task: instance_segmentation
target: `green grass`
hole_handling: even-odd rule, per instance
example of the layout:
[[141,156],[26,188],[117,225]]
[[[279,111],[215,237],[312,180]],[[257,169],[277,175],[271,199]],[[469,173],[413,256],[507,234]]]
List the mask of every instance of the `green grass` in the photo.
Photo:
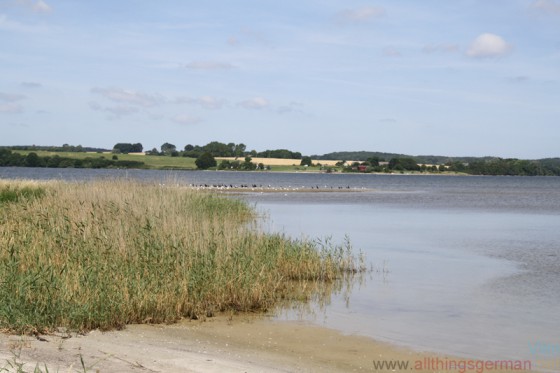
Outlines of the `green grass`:
[[[117,154],[118,160],[129,161],[140,161],[145,163],[148,169],[167,169],[192,170],[197,169],[194,158],[181,157],[159,156],[136,154]],[[61,157],[65,157],[75,159],[96,158],[103,157],[107,159],[112,159],[113,153],[97,153],[75,152],[57,152],[22,150],[13,151],[25,155],[33,151],[42,157],[49,156],[51,157],[56,155]],[[299,160],[294,160],[295,165],[271,165],[271,171],[280,172],[324,172],[321,168],[315,166],[306,168],[298,165]]]
[[[220,312],[263,312],[283,301],[308,299],[332,287],[350,274],[363,270],[361,263],[348,249],[291,240],[281,235],[265,234],[255,229],[255,213],[243,202],[211,194],[178,187],[165,187],[128,181],[108,181],[85,183],[51,182],[33,186],[43,190],[37,198],[21,198],[0,204],[0,328],[20,332],[46,332],[60,326],[76,330],[120,328],[129,323],[169,323],[186,317],[197,318]],[[19,181],[0,181],[0,190],[24,190],[29,184]]]
[[44,188],[36,186],[24,185],[18,185],[14,186],[10,185],[0,185],[0,205],[11,202],[16,202],[21,201],[28,200],[40,197],[45,194]]
[[[159,156],[136,154],[117,154],[118,160],[129,161],[140,161],[145,163],[149,169],[182,169],[189,170],[196,169],[195,160],[194,158],[181,157]],[[99,153],[77,152],[59,152],[37,151],[28,150],[24,151],[17,150],[16,152],[26,156],[29,152],[34,152],[39,156],[43,157],[56,155],[63,157],[75,159],[96,158],[103,157],[107,159],[112,159],[113,153]]]

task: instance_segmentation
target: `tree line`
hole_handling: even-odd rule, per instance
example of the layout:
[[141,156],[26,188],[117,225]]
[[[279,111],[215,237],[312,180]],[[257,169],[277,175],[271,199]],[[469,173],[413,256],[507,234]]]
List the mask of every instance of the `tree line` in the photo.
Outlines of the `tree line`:
[[[246,145],[242,143],[237,144],[233,143],[225,143],[213,141],[203,146],[188,144],[181,150],[174,144],[167,142],[161,145],[159,149],[153,148],[144,152],[148,155],[183,157],[198,158],[204,153],[208,153],[214,157],[230,157],[241,158],[249,156],[252,157],[271,158],[294,159],[301,159],[303,155],[299,152],[295,152],[285,149],[266,150],[261,152],[254,150],[248,151]],[[141,152],[142,144],[127,144],[119,143],[114,146],[113,153],[120,153]],[[130,150],[133,146],[136,150]]]
[[36,152],[31,152],[25,155],[6,149],[0,149],[0,167],[35,167],[58,168],[146,168],[145,162],[113,159],[107,159],[103,157],[96,157],[98,158],[89,157],[82,159],[75,159],[67,157],[62,157],[57,155],[49,156],[39,156]]
[[402,154],[382,152],[364,151],[343,151],[339,152],[333,152],[320,155],[312,155],[311,158],[319,160],[327,160],[338,159],[346,161],[350,160],[355,161],[363,162],[369,159],[374,158],[389,160],[395,158],[411,158],[415,160],[417,164],[437,164],[435,165],[447,164],[453,162],[457,162],[470,163],[476,161],[490,161],[496,158],[494,157],[455,157],[435,155],[418,155],[414,156]]
[[343,171],[348,172],[383,172],[387,173],[408,171],[438,173],[439,172],[455,172],[476,175],[547,176],[560,176],[560,158],[556,158],[537,160],[504,159],[500,158],[484,159],[479,159],[469,163],[457,161],[449,162],[442,164],[418,164],[414,158],[408,157],[400,157],[392,158],[388,161],[375,157],[371,157],[365,161],[348,164],[342,161],[336,165],[343,167]]
[[497,158],[492,160],[480,161],[476,161],[466,164],[459,162],[453,162],[448,164],[449,171],[463,172],[474,175],[510,175],[533,176],[560,176],[560,158],[555,161],[535,160],[505,159]]
[[81,145],[76,146],[67,144],[63,144],[62,146],[42,146],[32,145],[8,146],[10,147],[5,146],[0,148],[5,149],[17,150],[26,151],[38,151],[61,152],[100,152],[109,151],[108,149],[91,147],[84,147]]
[[[268,168],[264,164],[252,162],[252,157],[271,158],[298,159],[302,166],[312,166],[312,159],[344,159],[334,167],[325,167],[327,173],[340,168],[344,172],[403,172],[407,171],[424,172],[455,172],[476,175],[560,176],[560,158],[552,158],[536,160],[507,159],[488,157],[445,157],[446,162],[438,163],[419,162],[422,157],[436,159],[445,158],[436,156],[420,156],[416,157],[399,155],[384,157],[393,153],[367,152],[346,152],[330,153],[324,156],[303,156],[299,153],[285,149],[267,150],[260,152],[254,150],[248,151],[245,144],[225,143],[214,141],[202,146],[188,144],[180,151],[175,145],[167,142],[161,145],[160,150],[154,149],[144,152],[148,155],[197,158],[195,163],[199,169],[215,168],[225,170],[263,170]],[[11,150],[40,150],[56,152],[72,152],[101,151],[105,149],[68,145],[58,146],[22,146],[0,147],[0,166],[39,167],[64,168],[70,167],[81,168],[146,168],[145,162],[118,160],[116,155],[143,151],[142,143],[116,143],[112,151],[115,155],[110,160],[103,157],[78,159],[56,155],[50,156],[40,156],[33,152],[23,155]],[[222,160],[219,165],[214,157],[234,157],[236,160]],[[344,161],[345,156],[356,156],[352,165]]]
[[[300,160],[306,158],[299,152],[295,152],[285,149],[266,150],[262,152],[258,152],[255,150],[247,151],[246,145],[242,143],[237,144],[233,143],[225,143],[213,141],[203,146],[187,144],[182,151],[178,150],[176,145],[167,142],[161,145],[159,152],[157,148],[144,152],[148,155],[167,156],[177,157],[180,156],[185,157],[196,158],[195,163],[198,169],[207,169],[215,167],[220,170],[266,170],[271,168],[261,163],[256,163],[252,162],[252,157],[269,158],[295,159]],[[223,160],[218,164],[215,157],[230,158],[236,158],[233,160]],[[119,152],[121,147],[118,150],[115,145],[114,152]],[[237,158],[244,158],[243,162]]]

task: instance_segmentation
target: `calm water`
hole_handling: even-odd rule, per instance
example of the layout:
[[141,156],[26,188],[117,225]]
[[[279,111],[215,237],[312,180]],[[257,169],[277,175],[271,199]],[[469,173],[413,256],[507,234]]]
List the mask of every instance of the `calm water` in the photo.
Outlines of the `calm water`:
[[[280,187],[317,187],[321,190],[349,187],[354,192],[282,193],[248,193],[242,196],[270,217],[265,228],[298,237],[323,238],[328,236],[340,243],[348,234],[354,247],[361,249],[375,268],[386,268],[390,273],[372,273],[363,285],[354,288],[348,305],[342,297],[335,297],[327,308],[304,316],[307,320],[351,333],[355,333],[427,350],[487,358],[534,358],[528,346],[538,343],[560,346],[560,178],[354,175],[204,172],[173,172],[134,170],[64,170],[0,168],[0,178],[19,178],[85,180],[110,177],[129,177],[168,183],[191,184],[218,183],[270,185]],[[279,314],[280,318],[297,318],[301,315],[287,311]]]

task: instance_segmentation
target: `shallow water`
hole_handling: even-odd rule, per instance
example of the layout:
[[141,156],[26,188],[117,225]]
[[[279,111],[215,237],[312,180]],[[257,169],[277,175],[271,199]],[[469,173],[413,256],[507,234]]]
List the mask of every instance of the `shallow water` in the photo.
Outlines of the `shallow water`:
[[[557,259],[554,255],[558,254],[560,215],[521,214],[510,212],[465,211],[381,206],[373,204],[325,204],[258,201],[258,208],[271,214],[269,229],[284,232],[292,236],[320,237],[329,234],[337,242],[343,242],[345,234],[349,236],[354,247],[362,250],[380,273],[374,272],[364,286],[353,290],[348,307],[343,297],[335,298],[330,306],[323,310],[315,309],[316,316],[306,315],[315,322],[350,333],[362,334],[414,347],[459,355],[493,358],[512,358],[529,357],[528,343],[538,341],[557,344],[560,319],[556,310],[560,309],[557,286],[560,282]],[[301,317],[297,312],[283,312],[279,317],[291,319]],[[523,254],[527,260],[515,260]],[[552,267],[544,273],[544,265]]]
[[[342,242],[347,234],[356,249],[362,249],[375,269],[363,285],[354,287],[348,304],[343,296],[334,297],[329,306],[303,316],[310,321],[347,332],[364,335],[426,350],[488,359],[505,358],[536,358],[530,347],[538,344],[560,346],[559,325],[560,289],[560,177],[468,177],[385,175],[352,175],[204,172],[184,172],[129,170],[63,170],[0,168],[0,178],[19,178],[85,180],[99,178],[126,177],[176,184],[233,183],[260,184],[273,187],[317,187],[321,190],[336,190],[328,193],[247,193],[242,196],[268,215],[267,229],[284,232],[294,237],[324,238],[330,235],[335,242]],[[279,312],[279,318],[300,318],[299,312]],[[338,187],[355,191],[337,192]]]
[[[529,346],[539,343],[554,346],[559,346],[560,306],[560,219],[558,179],[504,178],[434,178],[430,182],[408,179],[409,186],[401,179],[391,184],[378,183],[376,192],[321,194],[256,195],[247,197],[271,217],[267,229],[284,232],[291,236],[320,237],[331,236],[335,242],[343,242],[345,235],[349,236],[353,245],[366,253],[368,258],[381,273],[374,273],[364,286],[354,289],[348,306],[343,296],[334,299],[329,307],[304,316],[314,322],[350,333],[366,335],[417,348],[471,357],[530,359],[536,358]],[[279,318],[295,319],[302,316],[297,312],[281,312]]]

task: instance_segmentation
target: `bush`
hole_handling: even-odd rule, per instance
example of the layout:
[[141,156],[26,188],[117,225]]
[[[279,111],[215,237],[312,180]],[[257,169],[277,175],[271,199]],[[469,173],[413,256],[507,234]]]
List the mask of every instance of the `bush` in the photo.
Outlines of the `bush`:
[[217,163],[215,159],[210,153],[206,152],[205,152],[196,159],[195,162],[196,166],[200,169],[205,170],[212,167],[216,167]]

